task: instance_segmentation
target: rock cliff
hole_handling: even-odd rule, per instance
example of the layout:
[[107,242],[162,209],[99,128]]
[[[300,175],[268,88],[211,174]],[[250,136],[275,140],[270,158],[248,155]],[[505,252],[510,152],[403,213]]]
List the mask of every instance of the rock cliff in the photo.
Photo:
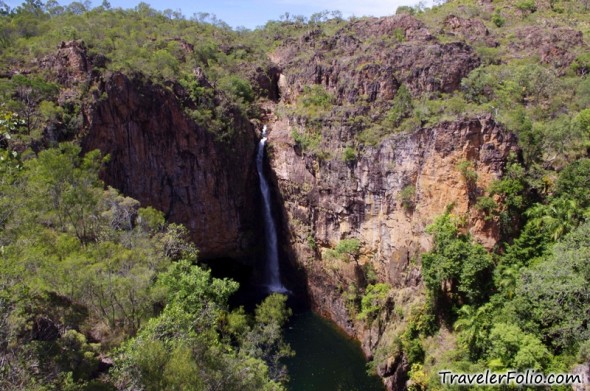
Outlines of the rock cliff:
[[[335,321],[350,334],[360,339],[366,354],[371,357],[379,342],[383,330],[369,330],[347,310],[345,292],[351,286],[366,287],[366,270],[369,265],[377,272],[378,280],[390,283],[396,291],[405,291],[407,295],[418,295],[421,280],[418,260],[420,253],[429,249],[431,244],[429,235],[425,233],[425,227],[452,204],[454,213],[464,216],[474,237],[490,249],[499,239],[497,223],[485,221],[474,206],[474,195],[500,176],[509,153],[516,152],[516,140],[488,117],[447,122],[409,134],[394,135],[374,147],[365,147],[353,164],[337,158],[324,161],[302,154],[289,131],[294,124],[282,119],[271,124],[272,165],[284,207],[285,233],[289,238],[295,263],[306,271],[310,296],[315,309]],[[359,239],[361,244],[360,257],[354,262],[346,262],[325,256],[342,240],[348,238]],[[348,128],[335,126],[325,133],[336,135],[323,141],[332,152],[344,150]],[[478,177],[476,188],[467,184],[458,167],[462,161],[470,161]],[[412,187],[411,200],[403,200],[403,189]],[[389,374],[384,371],[381,376],[393,376],[395,368]],[[388,379],[389,383],[400,380]]]
[[[254,78],[269,100],[265,105],[270,133],[269,155],[282,228],[284,265],[304,272],[312,306],[360,340],[367,356],[372,356],[379,347],[388,328],[397,327],[392,308],[408,308],[421,294],[419,255],[432,245],[424,228],[451,205],[455,213],[463,216],[474,237],[490,249],[497,243],[499,232],[495,221],[485,221],[474,205],[476,197],[495,179],[500,178],[507,156],[516,150],[516,140],[487,116],[464,118],[385,137],[376,146],[358,144],[354,159],[342,159],[343,151],[355,141],[358,130],[342,117],[384,112],[402,84],[413,94],[441,94],[458,90],[462,78],[481,63],[471,46],[461,42],[440,43],[418,19],[404,15],[387,18],[362,20],[348,24],[330,38],[312,30],[298,40],[285,42],[271,56],[271,78],[266,71],[255,72]],[[57,55],[41,64],[55,70],[55,79],[70,88],[89,82],[92,98],[85,107],[82,145],[86,151],[97,148],[111,156],[103,175],[106,183],[133,197],[164,212],[169,220],[187,226],[203,258],[242,257],[259,250],[256,243],[262,234],[256,206],[259,201],[254,163],[257,139],[252,123],[237,115],[231,142],[223,141],[191,120],[182,109],[183,91],[179,85],[157,86],[138,77],[131,78],[119,73],[101,75],[93,71],[93,60],[87,60],[84,44],[62,44]],[[334,96],[340,115],[329,114],[319,121],[323,156],[306,153],[292,137],[292,130],[307,127],[304,117],[275,115],[278,105],[294,104],[307,85],[321,85]],[[364,289],[371,281],[387,282],[394,288],[381,322],[369,327],[352,313],[346,298],[351,286]],[[390,390],[404,387],[408,361],[402,356],[389,355],[376,365]],[[467,19],[448,18],[445,25],[450,33],[495,45],[485,28]],[[353,261],[327,256],[344,239],[358,239],[361,249]],[[458,165],[468,161],[477,175],[477,183],[467,183]],[[200,84],[207,82],[197,69],[194,74]],[[299,52],[313,52],[312,62]],[[395,36],[395,42],[384,42],[385,36]],[[299,286],[301,281],[289,281],[291,286]]]
[[[313,120],[283,111],[269,117],[271,164],[283,210],[285,244],[292,264],[305,271],[312,305],[319,312],[332,319],[351,335],[359,339],[367,356],[372,357],[382,344],[388,329],[399,327],[402,319],[396,319],[393,309],[407,310],[421,298],[420,254],[430,249],[431,237],[424,231],[431,222],[449,208],[465,219],[467,227],[476,239],[489,249],[499,241],[498,222],[485,220],[475,205],[476,199],[492,181],[501,177],[508,155],[518,151],[516,138],[507,132],[488,115],[441,122],[431,127],[418,126],[408,133],[391,133],[374,146],[357,142],[358,128],[353,124],[356,115],[378,118],[379,107],[387,109],[402,83],[413,94],[441,94],[457,90],[463,77],[480,64],[479,58],[468,44],[459,42],[443,44],[433,37],[422,23],[408,14],[386,18],[362,20],[350,23],[329,38],[311,30],[298,41],[287,42],[270,56],[282,68],[279,83],[282,108],[297,105],[299,97],[307,85],[320,85],[333,96],[338,109]],[[383,319],[369,326],[357,318],[350,307],[350,294],[375,282],[387,282],[393,287]],[[375,364],[389,389],[404,389],[408,363],[405,358],[390,352]],[[482,23],[450,16],[444,24],[449,32],[493,47],[496,43]],[[353,260],[331,256],[340,242],[349,239],[359,240],[360,250]],[[311,153],[295,139],[293,129],[304,135],[311,126],[317,138],[316,153]],[[475,183],[469,181],[459,167],[467,163],[478,177]],[[356,153],[346,158],[345,152],[352,144]]]
[[111,156],[103,175],[105,182],[146,205],[150,205],[164,212],[170,221],[184,224],[189,230],[203,258],[228,257],[241,257],[253,250],[259,227],[256,204],[258,199],[254,161],[257,141],[252,125],[246,121],[239,123],[231,143],[218,141],[214,134],[198,126],[186,116],[176,96],[169,90],[116,73],[97,83],[99,99],[86,109],[86,131],[82,143],[85,150],[98,149]]

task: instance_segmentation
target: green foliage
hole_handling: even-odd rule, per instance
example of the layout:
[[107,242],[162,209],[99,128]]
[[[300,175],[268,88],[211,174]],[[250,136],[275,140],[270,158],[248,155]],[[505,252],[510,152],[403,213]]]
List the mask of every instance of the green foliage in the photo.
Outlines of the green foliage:
[[527,12],[534,13],[537,9],[535,0],[520,0],[515,4],[516,8],[523,12]]
[[461,174],[468,188],[471,188],[475,186],[478,178],[477,172],[475,170],[472,162],[465,160],[458,163],[457,168]]
[[434,223],[427,228],[427,232],[433,234],[434,246],[433,251],[423,254],[422,259],[424,282],[429,291],[436,297],[442,294],[449,296],[454,302],[475,303],[481,303],[486,297],[490,290],[490,274],[493,264],[491,257],[487,251],[480,245],[472,242],[470,236],[461,232],[457,219],[448,213],[436,218]]
[[[171,265],[168,271],[162,275],[158,283],[167,291],[167,304],[160,316],[152,319],[140,331],[137,337],[124,344],[115,363],[115,377],[118,387],[141,387],[154,390],[167,389],[206,389],[216,386],[230,390],[283,390],[279,382],[287,379],[284,367],[279,360],[292,352],[282,339],[280,329],[291,314],[285,305],[286,297],[281,295],[271,295],[256,308],[256,323],[249,322],[242,309],[230,312],[227,303],[228,298],[237,288],[237,282],[212,278],[210,273],[186,261],[181,261]],[[232,336],[237,346],[231,346]]]
[[399,127],[402,121],[409,116],[413,108],[412,99],[411,95],[409,91],[405,85],[401,85],[396,94],[392,102],[392,106],[387,113],[385,119],[385,127],[395,128]]
[[574,72],[580,76],[587,76],[590,71],[590,54],[586,53],[584,53],[575,58],[571,65],[571,68]]
[[416,205],[416,189],[414,185],[406,185],[400,192],[399,196],[401,204],[405,211],[409,213],[413,211]]
[[491,197],[487,196],[478,197],[475,207],[483,213],[485,217],[484,217],[486,221],[491,221],[497,211],[498,205],[495,200]]
[[499,213],[501,228],[505,236],[509,237],[513,235],[517,229],[521,226],[523,218],[523,214],[530,202],[527,196],[528,185],[524,168],[519,163],[512,161],[507,164],[503,178],[492,183],[489,190],[490,196],[498,195],[500,207]]
[[355,238],[349,239],[343,239],[336,245],[334,249],[327,251],[326,256],[329,258],[333,258],[338,259],[345,262],[349,262],[352,260],[356,262],[358,257],[360,253],[361,244],[359,240]]
[[410,364],[422,363],[424,360],[425,354],[421,339],[424,335],[421,331],[417,323],[412,319],[408,324],[404,332],[401,337],[401,341],[402,349],[406,356]]
[[465,97],[468,101],[480,104],[488,103],[493,100],[495,95],[494,90],[497,82],[496,77],[487,67],[479,67],[469,73],[469,75],[461,81],[461,87]]
[[493,370],[502,371],[502,370],[511,369],[523,370],[530,369],[541,371],[548,368],[552,358],[551,354],[538,338],[530,334],[523,332],[518,326],[504,323],[496,323],[490,332],[490,338],[491,344],[488,354],[489,359],[488,363]]
[[493,324],[494,312],[494,308],[491,303],[487,303],[479,307],[467,305],[462,306],[458,312],[459,317],[454,324],[454,329],[459,332],[458,337],[458,341],[461,347],[467,351],[470,359],[476,361],[482,357],[484,353],[488,351],[490,339],[490,331]]
[[358,288],[356,284],[349,284],[345,292],[343,292],[342,297],[349,316],[353,318],[356,317],[360,309],[360,293]]
[[248,103],[252,103],[254,99],[254,92],[248,80],[246,80],[235,75],[230,75],[221,79],[219,83],[222,89],[227,92],[237,101],[243,104]]
[[413,15],[414,15],[416,11],[414,8],[415,7],[407,6],[398,6],[396,10],[396,15],[406,14]]
[[19,139],[26,141],[40,137],[40,133],[43,126],[51,122],[57,122],[62,119],[63,109],[56,108],[53,100],[56,99],[59,89],[57,85],[46,81],[42,77],[20,75],[16,75],[7,81],[0,82],[0,95],[5,103],[6,109],[10,112],[15,112],[21,120],[13,129],[13,134]]
[[366,321],[369,325],[378,317],[379,313],[383,310],[388,299],[391,287],[388,283],[377,283],[368,285],[361,299],[361,309],[357,317],[357,319]]
[[551,256],[523,273],[519,283],[514,301],[516,310],[524,330],[540,334],[545,338],[549,338],[554,346],[561,349],[577,350],[580,343],[590,338],[590,332],[586,315],[590,309],[590,274],[588,273],[590,261],[590,223],[587,222],[568,235],[558,244],[554,248]]
[[357,159],[357,150],[352,147],[348,146],[344,149],[343,154],[342,160],[347,163],[352,163],[356,161]]
[[590,194],[588,190],[590,187],[590,159],[584,158],[576,161],[569,165],[560,173],[556,184],[555,197],[560,198],[567,198],[575,201],[578,208],[582,208],[582,209],[590,207]]
[[505,22],[506,22],[504,18],[502,16],[499,9],[496,9],[493,14],[491,19],[495,26],[500,28],[500,27],[504,26]]
[[285,295],[275,293],[267,297],[261,304],[257,306],[255,314],[256,320],[259,325],[266,326],[275,323],[281,328],[292,314],[292,311],[286,306],[287,296]]
[[321,85],[316,84],[311,86],[305,86],[302,93],[297,100],[296,109],[295,113],[311,120],[317,120],[327,115],[331,110],[334,103],[334,97]]
[[[80,147],[72,144],[62,144],[58,148],[41,151],[36,158],[27,156],[20,169],[7,171],[0,186],[0,203],[11,207],[3,210],[0,234],[0,286],[4,287],[0,298],[7,306],[3,306],[7,344],[0,345],[0,359],[19,362],[28,356],[32,366],[18,364],[12,368],[11,380],[22,376],[58,389],[81,387],[95,383],[99,355],[119,343],[127,335],[134,335],[153,314],[164,293],[153,284],[157,275],[181,255],[194,259],[197,250],[186,241],[187,231],[175,225],[166,225],[162,214],[152,209],[141,209],[137,201],[121,195],[112,188],[106,190],[97,176],[103,160],[97,150],[82,156]],[[85,337],[90,333],[100,336],[100,344],[90,344]]]
[[302,133],[295,129],[292,129],[291,136],[295,142],[302,150],[316,155],[316,156],[321,154],[321,148],[322,136],[321,132],[311,129],[305,128]]

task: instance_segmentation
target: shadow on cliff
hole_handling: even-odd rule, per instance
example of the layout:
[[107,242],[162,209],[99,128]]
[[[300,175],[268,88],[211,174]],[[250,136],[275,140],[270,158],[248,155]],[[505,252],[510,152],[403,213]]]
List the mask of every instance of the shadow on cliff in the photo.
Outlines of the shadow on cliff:
[[279,246],[279,257],[281,272],[281,279],[284,285],[289,289],[290,293],[289,304],[294,311],[301,311],[308,310],[311,306],[310,298],[308,290],[308,276],[304,268],[298,265],[296,252],[291,244],[292,233],[289,228],[287,211],[285,207],[285,201],[279,189],[277,176],[268,163],[267,155],[265,155],[264,163],[265,175],[271,185],[271,191],[273,203],[272,208],[273,217],[276,223]]

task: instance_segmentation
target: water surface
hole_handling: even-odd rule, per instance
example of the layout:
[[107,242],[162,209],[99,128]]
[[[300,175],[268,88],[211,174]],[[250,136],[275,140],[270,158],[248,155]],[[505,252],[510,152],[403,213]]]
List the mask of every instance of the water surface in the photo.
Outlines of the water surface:
[[320,317],[311,311],[294,314],[285,335],[287,341],[296,352],[296,356],[286,361],[291,379],[288,388],[291,391],[383,391],[384,388],[379,378],[367,375],[365,358],[358,343],[348,337],[331,322]]

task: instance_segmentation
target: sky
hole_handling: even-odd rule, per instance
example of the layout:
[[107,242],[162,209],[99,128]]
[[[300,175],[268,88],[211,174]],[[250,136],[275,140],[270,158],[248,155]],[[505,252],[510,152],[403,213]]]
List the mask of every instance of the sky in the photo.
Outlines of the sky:
[[[326,10],[332,11],[337,10],[341,11],[344,17],[357,16],[384,16],[394,14],[398,6],[405,5],[416,5],[419,0],[205,0],[142,0],[156,10],[172,9],[174,11],[180,10],[185,16],[190,17],[195,13],[204,12],[213,14],[234,28],[242,26],[251,29],[264,25],[269,20],[279,20],[280,16],[288,12],[292,15],[303,15],[307,17],[314,13]],[[112,7],[131,8],[135,7],[141,0],[109,0]],[[21,4],[23,0],[4,0],[9,6],[14,7]],[[93,7],[101,4],[102,0],[92,0]],[[62,5],[70,4],[69,0],[57,0]],[[424,1],[429,4],[430,0]]]

